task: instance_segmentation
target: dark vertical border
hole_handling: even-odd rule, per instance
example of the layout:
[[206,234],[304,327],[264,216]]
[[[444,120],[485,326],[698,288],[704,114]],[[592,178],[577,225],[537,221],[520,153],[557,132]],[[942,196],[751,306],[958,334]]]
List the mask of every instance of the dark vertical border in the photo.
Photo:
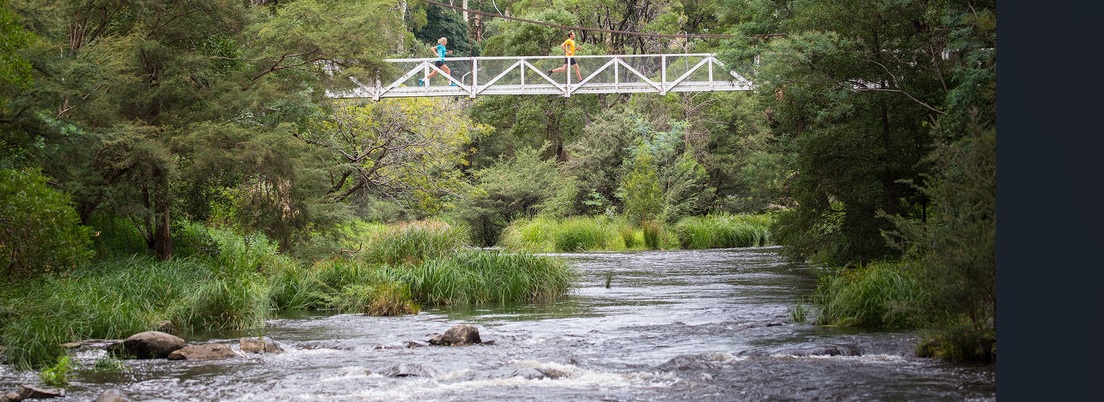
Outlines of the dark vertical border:
[[1057,2],[1003,2],[998,9],[998,191],[997,269],[998,281],[998,338],[997,385],[999,400],[1083,400],[1099,392],[1100,379],[1093,367],[1101,363],[1102,320],[1104,316],[1104,284],[1101,280],[1104,242],[1100,196],[1104,182],[1104,104],[1101,91],[1104,69],[1099,63],[1104,16],[1098,3],[1061,1]]

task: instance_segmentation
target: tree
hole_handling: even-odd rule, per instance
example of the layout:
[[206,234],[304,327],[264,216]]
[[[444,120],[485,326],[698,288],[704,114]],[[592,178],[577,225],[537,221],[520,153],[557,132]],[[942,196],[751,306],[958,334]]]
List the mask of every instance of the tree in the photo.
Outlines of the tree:
[[656,173],[657,168],[654,155],[646,150],[638,151],[632,164],[632,169],[622,182],[622,197],[624,204],[624,214],[630,221],[638,225],[653,219],[661,214],[664,203],[661,185]]
[[521,218],[534,216],[544,211],[547,202],[556,196],[568,183],[560,177],[557,164],[554,159],[544,159],[540,158],[541,150],[533,148],[519,150],[514,158],[501,157],[498,162],[487,168],[479,170],[474,173],[475,184],[464,199],[459,202],[456,212],[472,229],[472,233],[480,243],[486,246],[497,245],[500,233],[511,221]]
[[473,137],[479,136],[485,128],[472,122],[464,117],[462,103],[445,100],[419,98],[411,100],[396,100],[362,103],[340,101],[336,103],[333,114],[312,124],[300,137],[307,143],[324,150],[330,177],[327,193],[334,200],[350,200],[359,195],[371,195],[400,202],[423,214],[432,214],[443,208],[447,198],[455,195],[461,183],[461,176],[458,167],[464,163],[465,149]]
[[946,68],[936,36],[924,28],[937,4],[921,2],[886,2],[847,1],[827,3],[769,3],[787,17],[785,37],[771,39],[759,47],[761,62],[755,78],[775,132],[795,156],[791,194],[796,206],[781,217],[776,231],[788,254],[802,259],[821,254],[834,263],[864,262],[896,255],[879,234],[892,227],[888,220],[878,217],[878,210],[909,217],[922,215],[927,202],[925,196],[899,181],[916,177],[928,168],[922,162],[933,144],[930,129],[942,111],[935,107],[945,94],[940,72]]
[[[468,25],[462,19],[458,11],[434,5],[429,5],[426,10],[427,25],[414,32],[414,37],[422,43],[424,48],[429,48],[436,44],[438,38],[445,37],[449,40],[449,48],[456,57],[475,57],[480,55],[480,45],[474,41],[469,32]],[[413,57],[434,57],[433,53],[427,49],[418,49]]]
[[[391,1],[336,1],[299,0],[286,2],[182,1],[49,1],[31,3],[19,2],[14,9],[43,40],[35,44],[35,86],[15,99],[21,109],[10,125],[13,141],[23,149],[41,149],[36,161],[72,195],[83,219],[98,211],[132,218],[145,235],[147,244],[163,258],[172,256],[170,224],[175,215],[208,216],[209,203],[222,189],[262,182],[280,186],[295,182],[286,169],[271,168],[259,174],[242,172],[240,163],[251,155],[238,152],[243,144],[260,150],[258,141],[271,140],[270,146],[278,146],[284,140],[263,135],[275,131],[289,136],[320,110],[315,104],[325,95],[321,88],[353,85],[348,77],[387,74],[379,56],[392,51],[390,37],[402,38],[401,20],[394,15]],[[238,157],[194,163],[218,148]],[[212,137],[212,131],[222,131],[221,141],[206,144],[191,137]]]
[[25,88],[31,79],[31,66],[27,59],[20,52],[27,47],[34,36],[20,26],[15,15],[8,10],[7,0],[0,0],[0,112],[4,112],[7,98],[14,95],[14,90]]
[[33,170],[20,170],[0,169],[0,278],[8,279],[32,277],[47,273],[69,270],[91,258],[91,229],[81,225],[67,195],[51,188],[47,184],[48,178]]

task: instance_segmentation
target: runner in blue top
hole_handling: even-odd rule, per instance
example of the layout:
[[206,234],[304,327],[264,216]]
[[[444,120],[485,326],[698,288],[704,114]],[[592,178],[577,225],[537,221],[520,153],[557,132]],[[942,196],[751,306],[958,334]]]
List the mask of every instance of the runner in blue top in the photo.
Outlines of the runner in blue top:
[[[448,42],[447,38],[442,37],[437,40],[438,44],[434,50],[440,60],[434,61],[434,65],[442,70],[451,77],[451,71],[444,61],[446,54],[452,54],[452,50],[446,50],[446,46]],[[424,86],[427,81],[432,77],[438,74],[438,71],[434,69],[423,79],[418,79],[419,86]],[[449,84],[455,86],[454,82]]]

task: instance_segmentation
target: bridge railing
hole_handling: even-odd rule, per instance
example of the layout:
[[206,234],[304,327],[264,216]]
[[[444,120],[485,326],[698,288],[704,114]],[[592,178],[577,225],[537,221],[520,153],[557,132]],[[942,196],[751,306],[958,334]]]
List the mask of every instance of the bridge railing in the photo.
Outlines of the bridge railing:
[[[730,71],[711,54],[650,54],[646,55],[581,55],[575,57],[582,79],[576,76],[573,67],[565,71],[549,74],[549,70],[564,66],[563,56],[462,57],[446,58],[445,62],[452,72],[450,76],[433,64],[438,58],[386,59],[400,72],[398,76],[371,80],[355,79],[358,89],[330,94],[333,98],[371,98],[376,100],[393,97],[450,96],[507,95],[559,95],[568,97],[574,94],[613,93],[652,93],[751,90],[752,82]],[[428,75],[435,70],[439,73],[427,80]],[[421,78],[425,85],[419,83]]]

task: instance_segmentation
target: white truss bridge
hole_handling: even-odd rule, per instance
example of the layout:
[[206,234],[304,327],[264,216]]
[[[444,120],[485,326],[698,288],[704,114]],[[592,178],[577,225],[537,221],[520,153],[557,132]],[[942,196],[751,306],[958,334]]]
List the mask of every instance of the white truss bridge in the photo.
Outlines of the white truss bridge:
[[[385,59],[403,73],[394,80],[375,79],[373,83],[353,78],[356,88],[340,92],[326,92],[331,98],[369,98],[375,100],[404,97],[465,96],[472,98],[482,95],[557,95],[568,97],[576,94],[653,93],[664,95],[671,92],[698,92],[743,91],[752,89],[752,83],[747,79],[729,70],[712,54],[650,54],[646,55],[575,55],[582,77],[581,81],[575,76],[574,68],[552,74],[547,71],[563,66],[563,56],[471,57],[446,58],[445,62],[451,71],[451,77],[433,64],[438,58],[404,59]],[[425,86],[419,85],[419,79],[425,79],[434,69],[437,73]]]

